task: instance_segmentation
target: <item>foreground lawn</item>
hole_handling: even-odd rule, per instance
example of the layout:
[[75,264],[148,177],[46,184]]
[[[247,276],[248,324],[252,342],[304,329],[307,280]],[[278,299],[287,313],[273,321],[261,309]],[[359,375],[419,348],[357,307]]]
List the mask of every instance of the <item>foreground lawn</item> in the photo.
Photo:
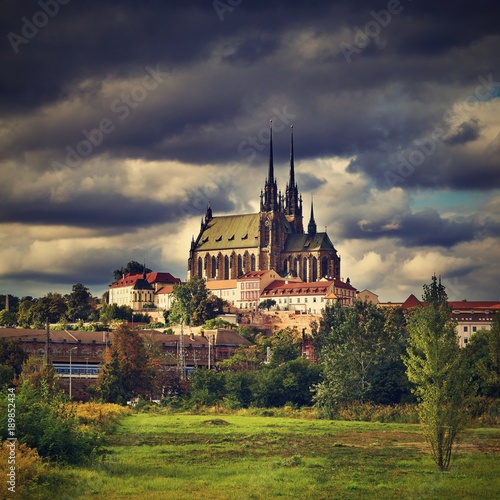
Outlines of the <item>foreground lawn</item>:
[[109,452],[104,461],[87,468],[67,468],[56,471],[38,498],[92,498],[191,499],[196,498],[224,500],[282,498],[306,499],[369,498],[491,499],[500,497],[500,429],[474,429],[466,432],[450,473],[440,473],[430,458],[417,425],[308,420],[285,418],[226,415],[218,417],[182,415],[136,414],[124,418],[107,447]]

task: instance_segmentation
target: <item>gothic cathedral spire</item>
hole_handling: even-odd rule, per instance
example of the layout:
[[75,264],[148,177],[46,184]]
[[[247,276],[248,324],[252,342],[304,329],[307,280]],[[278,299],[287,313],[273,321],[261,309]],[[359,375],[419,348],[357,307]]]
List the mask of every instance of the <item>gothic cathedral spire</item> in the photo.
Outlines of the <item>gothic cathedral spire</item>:
[[308,227],[308,235],[312,235],[316,234],[317,230],[317,226],[314,218],[313,199],[311,196],[311,213],[309,222]]
[[299,233],[303,233],[302,220],[302,207],[300,201],[297,184],[295,180],[294,154],[293,131],[293,126],[291,126],[290,158],[290,168],[289,179],[285,193],[285,214],[290,221],[294,223],[294,232]]
[[262,208],[266,212],[275,212],[279,211],[278,195],[277,184],[274,175],[273,150],[272,131],[272,119],[270,122],[270,142],[269,159],[268,178],[266,179],[264,193],[264,200]]

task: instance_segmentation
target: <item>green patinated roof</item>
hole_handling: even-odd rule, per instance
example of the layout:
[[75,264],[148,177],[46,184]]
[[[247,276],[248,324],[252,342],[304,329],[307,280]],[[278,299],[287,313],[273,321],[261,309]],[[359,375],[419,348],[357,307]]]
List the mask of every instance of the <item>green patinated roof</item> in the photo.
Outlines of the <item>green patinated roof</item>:
[[260,213],[255,214],[235,215],[215,217],[210,220],[207,227],[204,229],[199,238],[196,246],[196,250],[217,250],[247,248],[255,248],[259,246],[259,231]]
[[312,236],[307,234],[291,234],[287,237],[283,251],[286,252],[301,252],[325,250],[335,250],[333,245],[328,236],[327,233],[316,233]]

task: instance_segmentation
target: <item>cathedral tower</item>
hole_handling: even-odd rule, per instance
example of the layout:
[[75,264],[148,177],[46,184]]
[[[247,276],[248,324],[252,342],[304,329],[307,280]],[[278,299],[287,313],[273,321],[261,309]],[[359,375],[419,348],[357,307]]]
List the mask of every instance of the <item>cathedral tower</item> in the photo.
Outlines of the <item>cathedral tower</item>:
[[303,233],[302,200],[299,194],[297,184],[295,180],[293,137],[293,126],[291,126],[290,162],[290,168],[289,179],[285,193],[285,213],[287,220],[291,223],[294,233]]

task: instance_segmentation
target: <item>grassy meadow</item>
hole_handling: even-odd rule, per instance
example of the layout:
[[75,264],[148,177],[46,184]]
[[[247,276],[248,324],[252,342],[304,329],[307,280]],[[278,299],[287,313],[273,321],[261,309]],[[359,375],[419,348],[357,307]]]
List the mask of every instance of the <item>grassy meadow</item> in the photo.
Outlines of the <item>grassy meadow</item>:
[[115,432],[109,437],[105,459],[87,467],[62,467],[51,469],[44,485],[30,494],[29,498],[77,499],[82,498],[129,499],[265,499],[269,498],[298,499],[368,498],[399,499],[423,498],[436,499],[491,499],[500,497],[500,428],[472,428],[464,434],[451,471],[440,474],[428,453],[417,425],[388,423],[315,420],[244,415],[193,415],[152,413],[131,415],[123,417]]

